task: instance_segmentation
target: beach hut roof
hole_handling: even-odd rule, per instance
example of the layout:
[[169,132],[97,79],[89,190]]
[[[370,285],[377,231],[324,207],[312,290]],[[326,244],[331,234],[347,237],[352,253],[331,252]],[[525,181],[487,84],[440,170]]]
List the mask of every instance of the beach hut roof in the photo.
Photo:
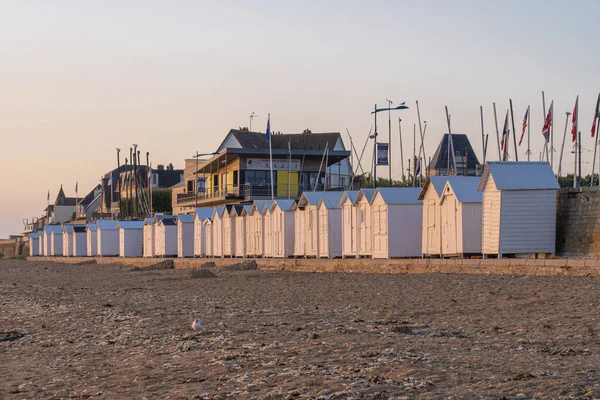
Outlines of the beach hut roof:
[[368,189],[364,188],[359,191],[359,193],[356,198],[354,204],[356,204],[364,197],[367,201],[370,204],[373,197],[377,189]]
[[436,192],[438,197],[441,197],[445,185],[449,177],[447,176],[428,176],[423,186],[419,195],[419,199],[423,201],[425,194],[428,189],[429,185],[433,185],[433,187]]
[[[412,188],[408,187],[400,188],[388,187],[386,188],[378,188],[377,192],[383,199],[386,204],[396,204],[394,205],[403,204],[422,204],[422,200],[419,200],[420,188]],[[371,200],[371,205],[373,200],[375,196]]]
[[85,233],[86,231],[86,226],[84,225],[74,225],[73,228],[73,232],[76,233]]
[[195,218],[197,218],[201,220],[204,220],[211,217],[212,215],[213,210],[212,208],[204,207],[199,207],[195,209]]
[[271,206],[271,211],[272,211],[276,208],[274,207],[278,207],[283,211],[291,211],[295,203],[295,200],[275,200]]
[[62,229],[61,225],[46,225],[44,228],[44,233],[47,234],[56,233],[54,234],[62,233]]
[[338,207],[342,207],[343,204],[348,198],[353,205],[355,201],[357,196],[358,196],[359,192],[358,190],[355,191],[347,191],[343,192],[343,194],[339,202]]
[[144,225],[152,225],[153,223],[153,218],[144,218]]
[[163,214],[156,214],[153,219],[153,223],[157,223],[163,220],[171,220],[175,221],[176,220],[176,216]]
[[191,214],[180,214],[177,216],[177,220],[183,223],[193,223],[194,220],[194,216]]
[[343,194],[343,192],[329,191],[316,191],[312,192],[303,192],[298,202],[297,207],[305,207],[308,205],[318,205],[321,198],[333,198],[339,200]]
[[[451,187],[458,201],[462,203],[482,203],[482,192],[478,191],[480,181],[480,177],[456,176],[451,176],[448,180],[445,186]],[[444,189],[444,194],[447,192]]]
[[159,226],[160,225],[167,226],[176,226],[177,224],[177,223],[176,219],[172,218],[166,218],[158,221]]
[[337,209],[339,205],[340,201],[334,198],[328,197],[323,197],[325,198],[321,198],[318,204],[318,208],[324,207],[327,209]]
[[247,204],[243,205],[243,208],[240,214],[241,215],[249,215],[252,209],[252,204]]
[[68,233],[68,234],[73,232],[73,226],[71,225],[63,225],[62,228],[62,232],[64,233]]
[[143,227],[145,223],[145,221],[139,220],[134,220],[130,221],[119,221],[118,224],[118,228],[121,229],[143,229]]
[[117,229],[118,223],[120,221],[112,220],[98,220],[97,223],[97,229],[109,230],[113,230]]
[[86,226],[86,230],[93,231],[95,231],[97,228],[95,223],[88,223]]
[[479,184],[478,190],[482,192],[491,173],[497,190],[542,190],[559,189],[559,185],[550,165],[548,162],[488,162],[485,168]]
[[252,205],[251,212],[251,213],[254,212],[255,208],[258,212],[262,212],[263,208],[264,210],[265,205],[271,206],[272,202],[271,200],[255,200]]
[[37,233],[33,233],[28,236],[32,239],[36,239],[40,237],[39,236]]
[[219,218],[221,218],[223,213],[224,207],[222,206],[217,206],[213,208],[213,211],[211,215],[211,219],[214,219],[216,215]]

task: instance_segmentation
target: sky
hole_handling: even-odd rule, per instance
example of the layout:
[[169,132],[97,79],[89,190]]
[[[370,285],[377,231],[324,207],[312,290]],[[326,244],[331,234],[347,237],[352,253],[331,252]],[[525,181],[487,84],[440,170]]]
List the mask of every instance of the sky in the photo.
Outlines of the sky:
[[[415,103],[418,99],[422,121],[427,121],[424,152],[430,158],[447,127],[444,107],[448,105],[454,133],[467,133],[481,163],[483,156],[479,107],[483,105],[485,133],[489,135],[487,160],[498,159],[492,103],[496,103],[500,126],[512,98],[517,132],[528,104],[531,108],[531,151],[536,160],[543,148],[543,116],[541,92],[545,91],[546,107],[554,100],[555,120],[555,171],[557,167],[567,110],[572,112],[576,96],[580,95],[579,126],[582,133],[584,173],[591,172],[594,142],[589,133],[600,85],[600,53],[597,17],[600,13],[599,1],[391,1],[175,1],[0,1],[3,19],[0,25],[0,168],[4,178],[0,187],[0,238],[23,231],[22,220],[41,216],[49,189],[53,201],[62,183],[67,196],[74,196],[77,181],[82,197],[98,183],[101,175],[116,167],[116,148],[128,149],[135,142],[144,154],[147,150],[154,165],[172,163],[179,169],[195,152],[214,152],[230,128],[248,126],[252,111],[260,116],[253,121],[253,130],[265,131],[267,113],[271,115],[271,130],[285,132],[341,132],[348,146],[347,128],[359,153],[374,122],[370,113],[374,106],[385,107],[387,98],[411,108],[392,113],[392,161],[394,178],[400,177],[398,118],[402,119],[403,142],[405,165],[413,150],[413,124],[418,123]],[[567,137],[562,171],[573,171],[572,146]],[[388,114],[380,114],[378,125],[381,141],[388,141]],[[368,150],[361,164],[368,170],[371,154]],[[519,160],[524,158],[527,146],[519,147]],[[377,175],[387,177],[387,167],[380,168]],[[510,157],[514,159],[511,140]]]

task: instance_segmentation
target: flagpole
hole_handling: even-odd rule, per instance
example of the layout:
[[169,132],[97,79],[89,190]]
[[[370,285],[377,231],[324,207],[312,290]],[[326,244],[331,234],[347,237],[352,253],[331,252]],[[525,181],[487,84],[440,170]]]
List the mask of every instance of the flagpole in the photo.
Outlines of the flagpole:
[[376,171],[377,163],[377,134],[378,136],[377,127],[377,104],[375,104],[374,109],[374,132],[373,137],[374,141],[373,160],[373,188],[374,190],[377,186],[377,169]]
[[500,142],[498,125],[497,118],[496,107],[495,103],[493,103],[493,107],[495,124],[497,141],[498,156],[498,160],[501,161],[502,161],[501,151],[500,146]]
[[[453,141],[452,137],[451,126],[450,117],[447,106],[445,106],[448,128],[449,138],[448,136],[449,146],[449,152],[450,150],[452,155],[453,171],[455,177],[457,174],[455,158]],[[450,169],[449,161],[450,159],[450,155],[448,158],[448,169]]]
[[[546,161],[550,162],[549,158],[548,143],[548,138],[545,138],[544,151],[545,149],[546,157]],[[543,114],[544,120],[545,122],[546,115],[545,98],[545,94],[543,90],[542,92],[542,96],[543,110]],[[549,130],[548,135],[552,134],[551,133]]]
[[[420,133],[421,143],[419,153],[419,157],[421,157],[421,151],[423,154],[423,159],[426,159],[424,144],[424,137],[425,133],[422,127],[420,115],[419,103],[417,99],[416,101],[416,105],[419,123],[419,127]],[[420,176],[422,176],[422,169],[420,163],[419,165],[420,169],[419,167]]]
[[404,183],[405,179],[405,176],[403,160],[403,145],[402,140],[401,121],[402,121],[401,118],[398,118],[399,126],[399,134],[400,150],[401,168],[401,172],[402,180]]
[[594,186],[594,177],[596,161],[597,150],[598,142],[598,135],[595,135],[594,153],[593,160],[592,168],[591,181],[590,186]]
[[484,107],[480,106],[481,130],[482,140],[483,162],[484,167],[485,166],[486,160],[485,138],[484,128],[483,115],[483,108]]
[[561,152],[559,160],[558,174],[559,178],[562,174],[562,160],[564,152],[564,149],[567,131],[568,123],[569,116],[571,113],[567,111],[566,114],[566,118],[564,132],[562,144],[561,148]]
[[75,223],[77,220],[77,211],[78,195],[78,180],[76,183],[75,193],[76,192],[75,210]]
[[272,150],[272,145],[271,143],[272,141],[270,129],[270,114],[268,114],[268,132],[269,136],[268,139],[269,145],[270,165],[271,190],[271,198],[273,202],[274,200],[274,180],[273,171]]
[[528,130],[527,134],[528,142],[528,147],[527,151],[528,163],[530,160],[531,155],[530,146],[530,114],[531,116],[530,106],[528,106],[528,113],[527,111],[528,116],[527,127]]
[[554,125],[553,118],[554,114],[553,105],[553,101],[552,101],[550,106],[552,110],[550,117],[550,133],[551,137],[550,142],[550,149],[551,161],[550,159],[552,171],[554,171],[553,166],[555,149],[553,144],[554,138]]
[[391,123],[391,106],[393,102],[391,100],[387,99],[386,98],[388,105],[388,132],[389,136],[388,145],[388,160],[389,172],[390,186],[392,186],[392,163],[391,154],[392,144]]
[[[508,120],[509,110],[507,110],[504,123],[502,135],[504,147],[503,145],[503,156],[502,161],[507,161],[508,159],[508,143],[507,143],[509,138],[510,130],[508,126]],[[506,131],[506,137],[504,137],[505,133]]]
[[514,119],[513,107],[512,103],[512,99],[509,99],[511,116],[512,125],[513,133],[513,138],[515,154],[515,161],[519,162],[518,161],[518,153],[516,137],[516,133]]

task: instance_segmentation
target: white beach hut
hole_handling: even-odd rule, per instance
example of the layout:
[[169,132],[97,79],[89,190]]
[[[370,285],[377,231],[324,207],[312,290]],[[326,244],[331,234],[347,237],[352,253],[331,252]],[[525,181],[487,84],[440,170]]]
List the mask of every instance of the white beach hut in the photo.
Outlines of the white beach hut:
[[273,248],[274,250],[273,242],[274,238],[273,231],[273,217],[271,209],[272,203],[269,205],[265,205],[262,211],[264,236],[263,234],[263,246],[264,252],[263,256],[267,258],[273,258]]
[[206,240],[205,230],[205,226],[204,222],[211,217],[212,213],[212,208],[196,208],[194,216],[194,257],[206,257],[206,248],[205,244]]
[[144,226],[145,221],[137,220],[131,221],[118,221],[119,239],[119,257],[140,257],[143,255],[144,235]]
[[358,254],[359,257],[367,257],[372,256],[372,224],[371,201],[375,193],[376,189],[361,189],[355,201],[355,204],[357,216],[357,234],[356,239]]
[[[264,216],[262,211],[267,205],[269,208],[272,203],[271,201],[263,200],[258,200],[253,202],[249,216],[247,216],[247,233],[252,236],[247,236],[247,255],[250,257],[264,257]],[[253,242],[248,246],[248,240]]]
[[29,255],[32,256],[39,256],[40,244],[40,235],[37,233],[33,233],[29,235]]
[[160,257],[173,257],[177,256],[178,249],[177,232],[177,222],[175,216],[162,216],[162,218],[157,219],[155,216],[154,225],[154,240],[155,256]]
[[86,241],[87,257],[94,257],[98,255],[97,248],[97,227],[95,223],[87,223],[86,226]]
[[177,216],[177,238],[178,248],[177,255],[179,258],[194,257],[194,242],[195,238],[194,233],[194,215],[190,214],[181,214]]
[[298,201],[293,208],[295,215],[295,245],[294,256],[299,257],[318,257],[318,242],[319,238],[318,223],[318,212],[317,207],[322,197],[331,197],[339,192],[315,191],[316,192],[303,192]]
[[213,208],[213,212],[211,217],[212,223],[212,257],[218,258],[219,257],[223,257],[223,213],[224,207],[218,206]]
[[446,183],[449,177],[445,176],[429,176],[426,180],[420,192],[419,199],[423,201],[422,238],[422,254],[426,256],[442,256],[441,237],[441,209],[440,200]]
[[75,257],[83,257],[87,256],[87,225],[73,225],[72,242],[72,255]]
[[235,245],[235,257],[240,257],[245,258],[247,255],[247,232],[248,234],[247,225],[247,220],[249,212],[251,211],[252,205],[243,205],[241,209],[235,209],[236,214],[235,221],[236,228],[235,229],[236,234]]
[[45,238],[44,234],[43,229],[38,232],[39,241],[38,239],[38,254],[39,256],[43,256],[44,255],[45,243]]
[[72,251],[73,253],[73,225],[63,225],[62,228],[62,255],[66,257],[73,256]]
[[500,258],[507,255],[546,253],[551,255],[555,254],[556,230],[556,193],[560,186],[548,162],[487,162],[478,188],[483,194],[482,251],[483,255],[496,255]]
[[155,241],[154,236],[155,229],[154,218],[145,218],[143,226],[143,257],[155,257]]
[[354,207],[354,203],[358,195],[359,191],[345,191],[341,198],[338,206],[341,210],[342,214],[342,224],[341,228],[342,242],[342,257],[357,257],[357,247],[356,243],[357,229],[357,216],[356,207]]
[[63,256],[63,238],[62,227],[59,225],[49,225],[49,241],[50,245],[49,246],[50,256]]
[[101,257],[114,256],[119,256],[119,252],[120,240],[118,226],[118,221],[114,220],[98,220],[96,224],[97,234],[97,255]]
[[344,193],[342,192],[333,192],[336,196],[322,197],[317,206],[318,218],[318,258],[334,258],[342,256],[342,212],[339,206],[340,201]]
[[235,257],[237,235],[236,224],[236,220],[241,212],[242,212],[243,206],[239,204],[233,205],[226,205],[223,211],[223,216],[222,220],[223,228],[223,257]]
[[213,225],[211,218],[206,218],[204,221],[204,233],[203,248],[206,257],[213,257],[213,235],[212,231]]
[[482,193],[477,190],[480,182],[480,177],[454,176],[448,179],[444,188],[439,202],[441,209],[441,240],[442,256],[461,256],[481,254],[482,216]]
[[275,200],[271,206],[273,233],[273,246],[272,257],[277,258],[287,258],[294,255],[295,223],[295,213],[293,209],[295,202],[294,200]]
[[371,201],[372,224],[372,258],[381,258],[385,259],[407,257],[421,257],[422,201],[418,199],[421,189],[417,188],[378,188]]

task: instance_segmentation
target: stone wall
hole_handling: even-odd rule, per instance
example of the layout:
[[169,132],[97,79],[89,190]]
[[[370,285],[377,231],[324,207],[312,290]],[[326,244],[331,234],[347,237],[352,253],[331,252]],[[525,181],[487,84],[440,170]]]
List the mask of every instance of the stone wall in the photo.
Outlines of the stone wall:
[[582,255],[591,258],[600,258],[600,188],[596,187],[588,188],[566,189],[560,189],[557,201],[557,225],[556,248],[557,254],[568,255]]
[[5,257],[8,257],[13,256],[19,254],[20,241],[16,239],[0,239],[0,253],[4,254]]

